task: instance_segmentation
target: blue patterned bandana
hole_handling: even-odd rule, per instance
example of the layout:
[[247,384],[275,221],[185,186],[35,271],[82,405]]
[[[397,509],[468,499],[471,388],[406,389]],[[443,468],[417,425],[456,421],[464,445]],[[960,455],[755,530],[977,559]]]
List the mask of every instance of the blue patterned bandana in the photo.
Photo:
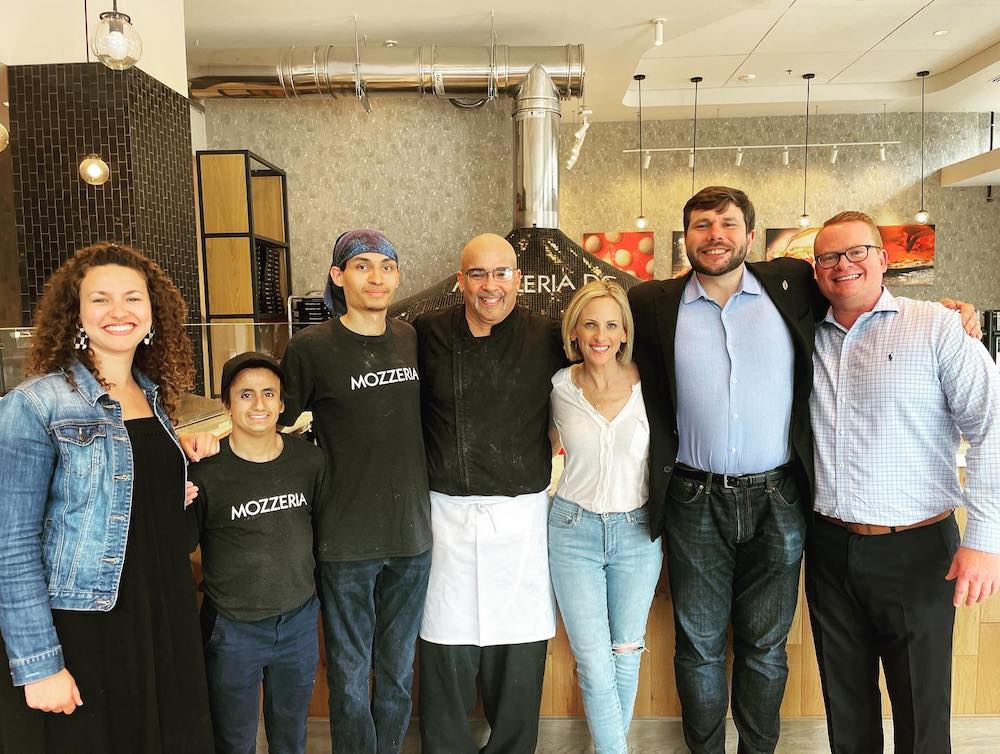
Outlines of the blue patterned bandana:
[[[394,246],[381,231],[372,229],[344,231],[336,240],[330,266],[343,269],[343,265],[356,255],[368,252],[380,253],[398,263],[398,254]],[[324,300],[328,308],[337,315],[347,312],[343,289],[335,285],[328,273],[324,296]]]

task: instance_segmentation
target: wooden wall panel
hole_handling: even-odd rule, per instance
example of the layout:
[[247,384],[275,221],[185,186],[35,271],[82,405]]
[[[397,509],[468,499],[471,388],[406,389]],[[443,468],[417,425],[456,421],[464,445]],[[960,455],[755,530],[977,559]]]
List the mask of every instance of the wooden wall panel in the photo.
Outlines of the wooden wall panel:
[[246,169],[244,154],[222,154],[218,155],[201,155],[201,174],[205,233],[249,233],[249,218],[247,207]]
[[287,241],[285,236],[284,215],[284,210],[282,198],[282,178],[278,176],[252,176],[251,180],[252,192],[252,205],[255,234],[283,242]]
[[209,238],[205,240],[205,245],[207,265],[206,274],[210,312],[212,316],[232,314],[253,317],[254,309],[251,269],[250,242],[248,238]]
[[976,714],[1000,714],[1000,623],[983,623],[980,627],[980,644],[977,667],[976,688]]

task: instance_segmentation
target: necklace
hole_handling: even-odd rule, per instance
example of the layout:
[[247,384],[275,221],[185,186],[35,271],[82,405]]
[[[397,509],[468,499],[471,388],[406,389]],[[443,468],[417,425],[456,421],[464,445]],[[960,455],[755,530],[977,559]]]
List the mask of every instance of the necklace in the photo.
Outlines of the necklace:
[[583,374],[579,374],[580,383],[578,387],[585,400],[600,414],[602,407],[602,402],[605,406],[615,404],[621,397],[620,385],[618,384],[620,375],[617,375],[609,384],[604,392],[604,396],[600,397],[589,390]]

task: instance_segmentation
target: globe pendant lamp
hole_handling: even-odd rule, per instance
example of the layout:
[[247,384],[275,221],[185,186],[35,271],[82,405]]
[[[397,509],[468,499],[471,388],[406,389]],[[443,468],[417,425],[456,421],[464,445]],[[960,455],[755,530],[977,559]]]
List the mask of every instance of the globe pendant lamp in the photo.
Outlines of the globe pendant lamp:
[[100,20],[91,37],[90,43],[93,54],[106,66],[114,70],[124,70],[136,65],[142,53],[142,41],[132,24],[129,16],[117,10],[117,0],[113,0],[113,10],[100,14]]

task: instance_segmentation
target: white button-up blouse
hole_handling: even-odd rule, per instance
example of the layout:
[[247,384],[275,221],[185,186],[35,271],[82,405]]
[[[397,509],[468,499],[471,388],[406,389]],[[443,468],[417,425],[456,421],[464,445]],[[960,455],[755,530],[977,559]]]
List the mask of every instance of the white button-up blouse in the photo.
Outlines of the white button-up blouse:
[[645,504],[648,494],[648,471],[647,460],[650,432],[640,385],[636,382],[629,399],[614,419],[609,422],[592,406],[571,378],[571,366],[556,372],[552,379],[551,403],[553,420],[559,432],[566,455],[565,469],[558,485],[557,495],[589,511],[600,514],[633,511]]

